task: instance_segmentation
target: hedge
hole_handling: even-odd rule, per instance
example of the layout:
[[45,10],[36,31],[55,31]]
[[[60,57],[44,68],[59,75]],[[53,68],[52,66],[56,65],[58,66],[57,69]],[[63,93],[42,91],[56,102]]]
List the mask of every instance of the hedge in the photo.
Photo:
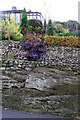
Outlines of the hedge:
[[67,37],[61,36],[63,37],[57,36],[45,36],[45,42],[46,42],[48,46],[59,46],[72,47],[80,47],[80,37],[70,37],[72,36]]

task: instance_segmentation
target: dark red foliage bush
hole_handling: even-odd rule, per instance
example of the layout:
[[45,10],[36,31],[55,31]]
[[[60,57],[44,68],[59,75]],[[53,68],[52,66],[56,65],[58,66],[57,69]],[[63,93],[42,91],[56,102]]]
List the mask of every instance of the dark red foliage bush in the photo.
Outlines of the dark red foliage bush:
[[29,60],[36,60],[40,58],[40,57],[46,53],[46,51],[45,47],[46,43],[45,44],[43,37],[45,36],[38,34],[40,33],[36,34],[36,32],[33,37],[30,33],[29,34],[25,27],[21,28],[24,30],[22,32],[24,36],[24,40],[21,41],[20,45],[22,48],[23,49],[26,51],[27,51],[23,56],[27,58]]

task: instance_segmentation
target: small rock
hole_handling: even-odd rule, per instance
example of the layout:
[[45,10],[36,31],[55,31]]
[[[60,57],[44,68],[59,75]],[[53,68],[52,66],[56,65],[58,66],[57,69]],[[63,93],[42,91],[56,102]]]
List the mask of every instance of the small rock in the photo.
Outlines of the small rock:
[[28,67],[24,68],[28,71],[31,71],[32,69]]

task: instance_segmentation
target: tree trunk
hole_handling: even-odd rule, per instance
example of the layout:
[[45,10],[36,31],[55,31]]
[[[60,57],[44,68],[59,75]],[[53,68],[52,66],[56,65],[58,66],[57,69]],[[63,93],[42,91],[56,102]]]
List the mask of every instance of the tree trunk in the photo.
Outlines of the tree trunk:
[[8,40],[10,41],[10,36],[8,36]]

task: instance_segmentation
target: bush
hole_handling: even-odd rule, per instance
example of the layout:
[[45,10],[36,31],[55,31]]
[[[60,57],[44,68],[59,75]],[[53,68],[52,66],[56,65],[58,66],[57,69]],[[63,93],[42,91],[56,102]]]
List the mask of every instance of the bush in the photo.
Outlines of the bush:
[[27,15],[26,9],[24,8],[22,12],[21,25],[20,23],[21,34],[22,32],[22,27],[24,27],[28,30],[26,31],[29,31],[29,27]]
[[2,22],[2,28],[1,26],[2,33],[2,39],[6,40],[5,39],[11,40],[10,39],[14,40],[18,40],[22,39],[23,35],[20,33],[19,28],[19,24],[17,27],[15,23],[11,18],[10,21],[7,17],[5,21],[3,19]]
[[29,32],[33,34],[36,33],[38,34],[39,32],[40,34],[44,33],[44,29],[43,28],[38,26],[39,27],[35,27],[29,26],[30,30]]
[[47,34],[49,35],[53,35],[53,27],[51,19],[50,19],[47,26]]
[[18,41],[23,39],[23,35],[19,32],[15,32],[17,33],[15,35],[11,35],[11,40]]
[[40,34],[44,32],[44,29],[40,27],[36,27],[35,29],[35,33],[38,33],[36,34],[40,33]]
[[42,22],[40,20],[36,20],[32,19],[33,20],[29,20],[29,26],[31,26],[35,28],[36,27],[42,27]]
[[48,46],[59,46],[72,47],[80,47],[80,38],[78,37],[67,37],[53,36],[45,36],[45,42],[46,42]]
[[8,58],[9,59],[14,59],[14,54],[13,53],[9,53]]
[[33,26],[29,26],[30,30],[28,31],[33,34],[35,33],[35,28]]
[[24,36],[24,40],[21,41],[20,46],[21,46],[23,50],[27,51],[27,53],[23,55],[25,57],[29,60],[35,60],[39,59],[42,55],[44,55],[46,51],[44,47],[45,46],[45,42],[43,40],[43,36],[39,34],[36,34],[35,32],[34,37],[29,33],[28,32],[25,27],[23,27],[23,31],[22,32]]
[[7,38],[9,41],[11,36],[13,34],[15,34],[15,25],[12,19],[10,19],[10,22],[8,18],[6,18],[5,22],[3,19],[2,22],[2,35],[4,35],[6,39]]

